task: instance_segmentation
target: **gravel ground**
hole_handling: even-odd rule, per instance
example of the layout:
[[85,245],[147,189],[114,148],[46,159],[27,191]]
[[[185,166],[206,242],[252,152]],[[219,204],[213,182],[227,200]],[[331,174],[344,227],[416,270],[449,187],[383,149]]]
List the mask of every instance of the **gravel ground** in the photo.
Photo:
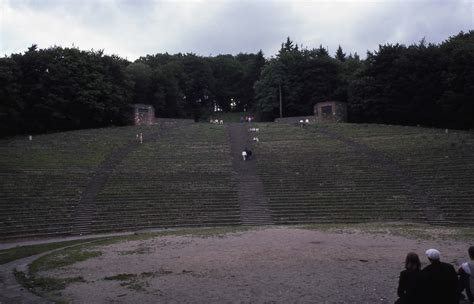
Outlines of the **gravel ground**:
[[[82,276],[86,282],[70,284],[62,293],[64,299],[68,299],[73,303],[391,303],[395,301],[399,273],[402,269],[405,256],[410,251],[418,252],[424,266],[428,262],[423,253],[426,249],[434,247],[441,251],[443,261],[452,263],[456,266],[466,259],[468,244],[463,242],[432,240],[417,240],[397,236],[356,232],[348,233],[326,232],[285,227],[253,230],[216,237],[169,236],[140,241],[130,241],[101,247],[102,256],[41,274],[46,276],[61,277]],[[104,280],[119,274],[136,275],[126,280]]]

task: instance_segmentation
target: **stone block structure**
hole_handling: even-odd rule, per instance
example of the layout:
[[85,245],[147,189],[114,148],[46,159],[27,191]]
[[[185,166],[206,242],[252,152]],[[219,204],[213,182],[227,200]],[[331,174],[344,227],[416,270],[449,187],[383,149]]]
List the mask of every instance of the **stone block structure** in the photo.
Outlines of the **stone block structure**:
[[333,101],[329,101],[325,102],[321,102],[317,103],[314,107],[314,114],[316,122],[347,122],[347,104],[343,102]]
[[134,121],[135,125],[151,125],[155,123],[155,111],[153,106],[145,104],[135,104],[134,107]]

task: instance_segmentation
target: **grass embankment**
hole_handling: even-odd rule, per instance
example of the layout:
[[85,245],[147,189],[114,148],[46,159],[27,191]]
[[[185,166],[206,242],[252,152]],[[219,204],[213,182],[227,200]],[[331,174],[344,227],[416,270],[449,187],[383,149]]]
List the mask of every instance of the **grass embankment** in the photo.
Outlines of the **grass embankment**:
[[171,230],[154,233],[142,233],[124,236],[111,237],[107,238],[102,238],[98,240],[89,239],[73,240],[69,241],[16,247],[0,251],[0,265],[8,263],[12,261],[39,254],[57,249],[85,243],[89,243],[93,241],[93,246],[106,245],[126,241],[139,240],[143,240],[155,237],[171,235],[178,236],[191,235],[197,237],[222,237],[229,233],[243,232],[251,229],[247,227],[231,226],[228,227],[222,227],[208,228]]
[[311,224],[300,226],[301,228],[306,229],[337,233],[364,233],[380,235],[388,235],[404,237],[406,238],[420,240],[447,240],[473,242],[474,238],[474,228],[468,227],[456,227],[432,226],[427,224],[411,223],[377,223],[347,224]]
[[100,256],[102,252],[86,250],[88,244],[106,240],[102,238],[95,240],[87,239],[36,245],[18,247],[0,251],[0,255],[3,264],[18,259],[50,251],[55,251],[39,258],[29,265],[27,272],[15,270],[14,273],[18,282],[26,288],[34,293],[45,296],[49,299],[56,301],[58,295],[58,291],[63,289],[69,284],[76,282],[86,282],[82,277],[57,278],[51,277],[45,277],[38,275],[38,272],[45,271],[66,266],[95,257]]
[[15,260],[31,256],[56,249],[91,241],[91,239],[83,239],[79,240],[75,240],[62,242],[51,243],[45,244],[32,245],[17,247],[12,248],[0,251],[0,265],[8,263]]

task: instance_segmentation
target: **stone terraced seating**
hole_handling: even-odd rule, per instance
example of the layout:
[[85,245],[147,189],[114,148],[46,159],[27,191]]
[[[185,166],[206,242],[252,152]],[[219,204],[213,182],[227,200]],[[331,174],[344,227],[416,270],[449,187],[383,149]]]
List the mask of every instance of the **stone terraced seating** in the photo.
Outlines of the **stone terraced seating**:
[[425,128],[378,125],[371,126],[361,125],[331,125],[329,129],[355,141],[362,143],[386,155],[393,160],[415,180],[416,184],[421,186],[429,193],[433,206],[438,209],[448,224],[474,224],[474,132],[448,130],[448,134],[444,129],[429,129]]
[[53,134],[33,136],[33,140],[29,141],[27,136],[0,140],[0,239],[8,239],[22,237],[33,237],[71,234],[75,211],[81,195],[99,163],[109,155],[111,151],[134,139],[137,129],[133,127],[122,127],[57,133]]
[[[242,224],[236,174],[232,165],[229,142],[225,127],[220,125],[181,123],[177,120],[166,120],[153,126],[127,127],[76,131],[37,136],[31,141],[24,137],[0,140],[0,240],[24,237],[40,237],[78,233],[77,227],[91,233],[157,228],[232,225]],[[253,143],[254,159],[274,224],[339,223],[352,223],[376,221],[398,221],[469,225],[474,225],[474,134],[469,132],[395,126],[342,124],[299,126],[292,125],[259,123],[258,143]],[[102,176],[103,185],[92,203],[78,205],[86,196],[90,183],[98,174]],[[101,166],[115,151],[126,151],[125,147],[131,147],[113,166]],[[414,191],[426,193],[429,206],[417,200]],[[136,143],[135,134],[144,133],[144,144]],[[401,174],[394,174],[395,167]]]
[[224,127],[216,125],[198,124],[172,129],[162,135],[157,141],[144,144],[130,154],[112,173],[97,199],[92,228],[94,232],[118,230],[184,226],[200,226],[233,225],[240,223],[240,211],[231,164],[230,153]]
[[393,176],[384,168],[346,144],[305,128],[290,125],[260,124],[259,141],[255,149],[258,168],[275,222],[283,224],[290,223],[353,222],[378,221],[392,220],[423,221],[424,217],[403,183]]

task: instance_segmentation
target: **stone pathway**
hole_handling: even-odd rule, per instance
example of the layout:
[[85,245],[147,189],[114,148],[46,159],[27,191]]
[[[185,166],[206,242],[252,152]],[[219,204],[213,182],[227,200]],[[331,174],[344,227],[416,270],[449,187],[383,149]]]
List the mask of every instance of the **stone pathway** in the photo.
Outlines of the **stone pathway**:
[[106,183],[111,173],[120,162],[135,149],[140,143],[133,141],[125,146],[114,151],[98,166],[95,173],[89,181],[81,196],[76,209],[73,227],[73,233],[79,235],[91,234],[91,224],[95,210],[95,202],[97,196]]
[[25,268],[32,262],[42,255],[37,255],[19,260],[13,261],[4,265],[0,265],[0,304],[21,304],[25,303],[32,304],[41,304],[52,303],[32,293],[23,287],[16,279],[14,274],[14,270],[20,268]]
[[227,126],[231,149],[233,170],[235,171],[238,183],[237,187],[241,216],[241,223],[244,225],[268,225],[273,224],[271,213],[268,207],[268,202],[264,194],[263,185],[260,178],[257,174],[256,162],[258,159],[258,155],[254,155],[249,161],[243,161],[241,153],[246,146],[251,150],[252,144],[249,138],[248,129],[251,124],[243,123],[230,123]]
[[[98,167],[95,173],[88,183],[78,203],[76,210],[73,228],[73,233],[77,235],[86,235],[91,233],[91,227],[96,208],[95,202],[98,195],[107,182],[110,175],[119,164],[133,151],[141,144],[135,140],[134,140],[126,145],[112,152]],[[144,144],[158,140],[170,127],[170,124],[162,124],[158,127],[161,129],[150,134],[145,134],[145,140]]]

